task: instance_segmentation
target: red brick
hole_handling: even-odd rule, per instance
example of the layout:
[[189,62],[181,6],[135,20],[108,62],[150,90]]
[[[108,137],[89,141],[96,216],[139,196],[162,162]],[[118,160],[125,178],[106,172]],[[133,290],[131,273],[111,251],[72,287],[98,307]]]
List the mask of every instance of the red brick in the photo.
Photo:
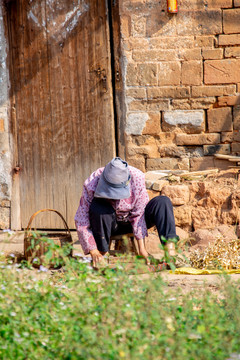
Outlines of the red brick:
[[134,64],[128,64],[127,71],[126,82],[128,86],[140,85],[139,84],[137,80],[137,74],[136,65]]
[[232,132],[223,132],[221,135],[221,142],[226,142],[230,143],[235,142],[240,142],[240,131],[234,129],[234,131]]
[[224,143],[232,143],[234,138],[234,133],[232,132],[222,132],[221,135],[221,142]]
[[159,134],[159,143],[163,145],[163,144],[172,145],[174,143],[176,134],[173,132],[163,132]]
[[159,85],[180,85],[181,75],[181,66],[180,62],[162,62],[160,63],[159,64]]
[[233,111],[233,126],[234,130],[240,130],[240,106],[234,106]]
[[221,135],[221,142],[226,142],[230,143],[235,142],[240,142],[240,131],[234,129],[234,131],[232,132],[223,132]]
[[209,9],[207,12],[205,9],[197,10],[182,10],[179,7],[179,12],[176,18],[177,34],[182,36],[193,35],[209,35],[222,33],[222,11],[219,9]]
[[207,156],[199,158],[194,158],[190,159],[190,170],[193,171],[200,171],[204,170],[217,168],[221,169],[225,169],[225,170],[229,169],[229,162],[225,160],[216,159],[215,157],[210,156]]
[[192,97],[209,97],[218,96],[229,95],[234,94],[236,90],[236,86],[234,85],[221,85],[217,86],[213,85],[214,86],[193,86],[192,89]]
[[159,99],[155,99],[151,100],[148,100],[148,104],[147,109],[149,111],[160,111],[169,110],[170,104],[170,99],[165,99],[157,100]]
[[178,133],[180,134],[176,134],[176,144],[179,145],[193,145],[216,144],[220,143],[220,134],[213,134],[215,133],[210,134],[204,133],[206,134],[184,134]]
[[206,97],[204,98],[198,98],[180,99],[176,99],[172,100],[171,104],[172,106],[172,110],[185,110],[204,109],[209,109],[216,101],[215,97]]
[[159,135],[160,131],[161,131],[160,124],[160,112],[156,113],[149,113],[148,112],[149,118],[147,121],[142,133],[144,135]]
[[123,39],[122,42],[124,50],[129,51],[139,49],[144,50],[142,49],[147,49],[149,48],[149,44],[147,39],[145,38],[137,38],[131,37],[127,39]]
[[230,154],[230,144],[219,144],[215,145],[203,145],[204,155],[224,154]]
[[240,103],[240,95],[236,96],[223,96],[218,98],[218,106],[222,107],[223,106],[230,106],[239,105]]
[[228,47],[226,48],[225,49],[225,58],[233,57],[237,58],[240,57],[240,47]]
[[209,48],[214,47],[214,36],[212,35],[208,36],[196,36],[195,39],[195,43],[194,45],[195,47],[206,48],[204,47]]
[[148,99],[170,98],[185,98],[190,97],[190,87],[185,86],[177,87],[176,86],[168,87],[164,86],[166,87],[151,87],[147,88],[147,93]]
[[156,170],[174,170],[172,169],[179,170],[189,170],[189,159],[187,158],[178,159],[174,158],[158,158],[156,159],[147,159],[146,168],[147,171]]
[[209,157],[191,158],[190,161],[190,170],[193,171],[199,171],[209,169],[211,169],[215,167],[214,164],[214,158],[209,156]]
[[206,8],[231,8],[232,6],[232,0],[208,0],[204,2],[204,5],[208,7]]
[[153,85],[157,85],[157,65],[153,64],[139,64],[137,67],[139,85],[146,85],[144,86]]
[[128,161],[129,165],[133,166],[137,168],[143,172],[147,171],[146,170],[145,165],[145,157],[140,155],[136,155],[131,157],[129,155],[126,160]]
[[202,83],[202,62],[198,61],[187,61],[189,62],[184,62],[182,65],[182,84],[185,85],[201,85]]
[[240,16],[240,9],[235,9],[237,8],[233,9],[223,10],[223,32],[226,34],[240,33],[240,20],[239,22]]
[[219,35],[219,39],[218,44],[219,46],[236,45],[240,45],[240,34],[235,34],[231,35]]
[[187,61],[192,60],[201,60],[202,58],[201,54],[201,50],[200,48],[197,48],[193,49],[183,49],[179,50],[178,57],[181,60]]
[[144,86],[153,85],[157,85],[157,64],[139,64],[137,65],[133,64],[129,64],[127,70],[127,85],[129,86],[140,85]]
[[128,88],[126,91],[127,96],[134,97],[132,98],[139,99],[145,99],[146,97],[146,89],[144,88]]
[[240,65],[240,59],[225,59],[223,60],[209,60],[205,61],[204,66],[204,80],[205,84],[228,84],[233,83],[240,82],[240,73],[239,69]]
[[179,7],[181,6],[181,8],[186,9],[193,10],[200,9],[204,9],[205,7],[208,9],[212,9],[217,8],[215,9],[226,8],[231,8],[232,6],[232,0],[209,0],[201,1],[184,0],[180,0]]
[[195,41],[193,36],[183,37],[177,37],[173,36],[169,37],[161,36],[160,37],[156,37],[152,38],[149,39],[149,46],[154,49],[156,48],[165,49],[190,49],[194,47]]
[[232,153],[234,153],[238,155],[239,155],[240,151],[240,142],[236,143],[232,143],[231,148],[232,146]]
[[153,49],[155,50],[144,50],[140,51],[140,50],[133,51],[133,52],[132,56],[134,61],[139,62],[144,62],[163,61],[168,61],[177,60],[178,58],[176,51],[172,50],[157,50]]
[[127,154],[128,158],[129,156],[144,155],[148,158],[152,157],[157,158],[159,157],[159,154],[157,145],[152,144],[150,145],[140,146],[128,145],[127,148]]
[[209,132],[210,132],[233,131],[232,114],[230,106],[225,108],[208,109],[207,113],[208,123],[208,128]]
[[135,156],[136,154],[143,155],[148,158],[158,158],[159,156],[158,145],[154,137],[153,136],[149,136],[147,141],[143,144],[139,146],[133,145],[131,145],[127,146],[127,152],[128,156]]
[[129,0],[130,4],[132,4],[136,5],[137,3],[137,5],[142,4],[144,4],[148,1],[146,0],[130,0],[130,2]]
[[233,133],[233,141],[240,142],[240,131],[239,130],[235,130]]
[[189,150],[182,146],[178,146],[171,144],[163,144],[165,145],[160,145],[158,149],[159,151],[160,157],[171,157],[180,158],[185,157]]
[[128,106],[128,110],[131,111],[147,111],[147,101],[145,100],[137,100],[129,102]]
[[203,49],[202,51],[202,55],[204,59],[222,59],[223,57],[223,49],[219,48],[220,49]]
[[165,99],[157,100],[153,99],[155,100],[139,100],[131,101],[128,106],[129,111],[148,111],[153,112],[167,110],[169,109],[170,101],[169,99]]

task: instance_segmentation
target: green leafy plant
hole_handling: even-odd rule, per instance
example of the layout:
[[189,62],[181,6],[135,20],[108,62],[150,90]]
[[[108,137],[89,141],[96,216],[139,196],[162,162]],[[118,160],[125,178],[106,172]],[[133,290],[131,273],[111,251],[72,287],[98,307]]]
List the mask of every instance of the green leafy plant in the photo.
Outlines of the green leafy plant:
[[[43,265],[48,267],[50,266],[56,268],[62,266],[65,262],[67,258],[72,252],[72,244],[68,243],[63,243],[62,246],[58,243],[54,242],[54,240],[48,237],[46,233],[41,232],[37,231],[31,231],[30,236],[30,243],[27,248],[27,252],[30,251],[31,255],[28,260],[29,265],[31,263],[36,266]],[[42,253],[40,258],[38,254],[40,249],[42,249]]]
[[94,271],[88,263],[81,259],[68,257],[61,254],[65,260],[61,269],[55,270],[26,268],[24,263],[13,262],[9,263],[7,258],[0,258],[0,359],[7,360],[72,359],[117,360],[121,359],[142,360],[173,360],[191,360],[195,359],[206,360],[225,360],[239,353],[240,343],[239,335],[240,329],[240,282],[234,282],[226,275],[219,278],[220,284],[217,292],[211,292],[204,285],[199,289],[186,292],[180,288],[171,288],[162,278],[161,274],[139,278],[137,270],[138,259],[130,277],[126,270],[127,264],[122,263],[115,271],[107,267],[103,272]]
[[[188,264],[189,260],[187,258],[184,254],[180,246],[179,247],[179,242],[178,238],[174,238],[168,239],[162,236],[161,239],[160,250],[164,251],[163,252],[163,255],[161,259],[161,261],[166,263],[173,272],[176,268],[177,263],[178,265],[179,260],[183,263]],[[172,256],[167,245],[170,243],[174,244],[173,245],[175,254]]]

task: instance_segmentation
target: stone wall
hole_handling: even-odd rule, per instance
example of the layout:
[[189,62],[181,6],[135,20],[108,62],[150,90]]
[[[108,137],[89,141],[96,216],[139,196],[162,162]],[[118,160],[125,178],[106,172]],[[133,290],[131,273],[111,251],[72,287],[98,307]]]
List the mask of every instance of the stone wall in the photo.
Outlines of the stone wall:
[[159,169],[183,169],[193,171],[214,168],[228,169],[229,163],[215,158],[214,153],[240,155],[240,0],[178,0],[178,14],[167,13],[167,0],[120,0],[120,9],[125,99],[127,105],[125,129],[126,141],[126,157],[130,164],[144,171]]
[[7,55],[7,46],[6,39],[4,33],[2,6],[0,1],[0,229],[5,229],[10,227],[10,211],[11,189],[11,161],[10,142],[9,125],[8,118],[9,104],[8,91],[9,83],[8,72],[6,63]]
[[212,229],[222,225],[235,226],[239,223],[240,217],[240,205],[239,174],[237,169],[229,169],[207,174],[200,172],[180,173],[172,171],[168,173],[164,173],[160,171],[153,171],[147,172],[145,176],[146,180],[146,185],[150,198],[160,195],[168,196],[171,200],[174,208],[174,213],[176,222],[176,226],[188,232],[195,231],[199,229]]

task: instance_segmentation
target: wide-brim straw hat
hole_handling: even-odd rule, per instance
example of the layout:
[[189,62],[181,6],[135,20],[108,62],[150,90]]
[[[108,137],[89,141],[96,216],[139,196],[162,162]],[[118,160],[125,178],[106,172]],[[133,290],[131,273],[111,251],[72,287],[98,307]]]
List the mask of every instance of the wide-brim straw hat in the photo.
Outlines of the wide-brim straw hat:
[[105,167],[100,177],[94,196],[98,198],[114,199],[115,200],[126,199],[130,197],[130,189],[129,185],[130,179],[130,174],[127,162],[118,157],[111,160]]

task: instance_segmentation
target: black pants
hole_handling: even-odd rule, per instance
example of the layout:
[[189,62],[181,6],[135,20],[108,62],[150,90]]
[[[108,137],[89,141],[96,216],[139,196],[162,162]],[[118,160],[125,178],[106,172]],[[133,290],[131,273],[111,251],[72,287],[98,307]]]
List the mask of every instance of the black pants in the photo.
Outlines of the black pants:
[[[110,235],[119,235],[133,232],[130,222],[119,222],[116,218],[116,214],[114,209],[108,200],[100,198],[94,198],[91,204],[89,213],[90,219],[90,226],[99,251],[106,252],[109,250]],[[148,229],[155,225],[161,242],[164,242],[163,238],[167,239],[176,237],[175,222],[172,204],[169,198],[165,196],[157,196],[149,201],[145,209],[145,218]]]

